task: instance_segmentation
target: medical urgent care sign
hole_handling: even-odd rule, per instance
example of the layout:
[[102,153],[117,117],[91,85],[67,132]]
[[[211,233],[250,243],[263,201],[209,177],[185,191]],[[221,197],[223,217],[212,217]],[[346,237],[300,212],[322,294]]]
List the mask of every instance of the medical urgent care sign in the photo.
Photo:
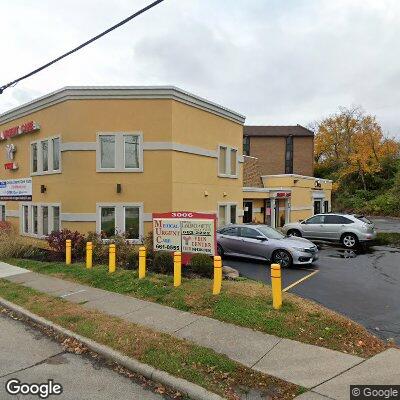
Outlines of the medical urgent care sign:
[[32,201],[32,178],[24,178],[22,179],[12,179],[8,180],[0,181],[0,201]]
[[193,254],[200,253],[212,256],[216,254],[216,214],[209,214],[190,212],[172,212],[170,213],[153,213],[153,229],[154,251],[180,251],[187,254]]

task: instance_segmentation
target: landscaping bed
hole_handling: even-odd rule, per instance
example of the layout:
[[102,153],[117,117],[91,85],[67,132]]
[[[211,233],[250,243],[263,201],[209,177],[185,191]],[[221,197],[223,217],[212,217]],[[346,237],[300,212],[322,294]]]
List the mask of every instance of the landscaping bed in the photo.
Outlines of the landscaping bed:
[[[277,378],[272,377],[253,370],[231,360],[227,357],[211,350],[171,336],[163,333],[156,332],[152,330],[97,311],[88,310],[77,304],[70,303],[62,299],[47,295],[26,287],[0,279],[0,296],[42,317],[78,334],[110,347],[128,356],[199,385],[230,400],[239,400],[247,391],[258,392],[261,396],[276,399],[288,400],[305,391],[305,389]],[[5,310],[0,307],[0,312]]]
[[312,302],[289,293],[284,293],[282,310],[277,311],[272,308],[272,299],[270,286],[261,283],[243,279],[236,281],[223,281],[221,295],[213,296],[211,291],[212,280],[203,278],[183,278],[181,287],[173,288],[173,278],[169,275],[150,273],[144,279],[138,280],[137,271],[119,269],[110,275],[106,266],[97,265],[88,271],[83,263],[77,263],[67,266],[62,262],[46,262],[18,259],[11,259],[11,264],[41,273],[50,275],[102,289],[156,302],[183,310],[242,326],[252,328],[267,333],[364,357],[372,356],[390,346],[374,336],[361,326],[345,317]]

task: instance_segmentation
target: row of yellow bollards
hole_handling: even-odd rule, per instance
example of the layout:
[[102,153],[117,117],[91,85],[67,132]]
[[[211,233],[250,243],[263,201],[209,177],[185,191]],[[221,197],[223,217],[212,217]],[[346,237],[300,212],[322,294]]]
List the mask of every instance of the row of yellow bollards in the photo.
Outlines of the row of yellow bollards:
[[[279,264],[271,264],[271,282],[272,288],[273,308],[277,309],[281,308],[282,304],[281,268]],[[214,256],[214,271],[213,288],[212,292],[214,296],[220,294],[222,283],[222,260],[220,256]],[[179,287],[182,282],[181,276],[182,274],[182,256],[181,252],[174,252],[174,287]],[[140,280],[146,277],[146,247],[139,247],[139,257],[138,276]],[[115,272],[116,268],[116,248],[115,244],[109,244],[109,273]],[[87,242],[86,247],[86,268],[92,268],[93,246],[92,242]],[[72,253],[71,240],[66,240],[66,263],[67,265],[71,264],[72,258]]]

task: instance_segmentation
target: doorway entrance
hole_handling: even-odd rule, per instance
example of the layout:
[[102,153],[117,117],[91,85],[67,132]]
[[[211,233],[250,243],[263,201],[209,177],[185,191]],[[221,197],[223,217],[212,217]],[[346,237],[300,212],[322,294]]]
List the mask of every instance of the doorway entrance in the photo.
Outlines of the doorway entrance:
[[253,205],[251,201],[244,201],[243,206],[244,210],[243,221],[245,223],[251,223],[252,221],[253,209]]
[[321,212],[321,205],[322,201],[320,200],[315,200],[314,203],[314,215],[316,214],[320,214]]

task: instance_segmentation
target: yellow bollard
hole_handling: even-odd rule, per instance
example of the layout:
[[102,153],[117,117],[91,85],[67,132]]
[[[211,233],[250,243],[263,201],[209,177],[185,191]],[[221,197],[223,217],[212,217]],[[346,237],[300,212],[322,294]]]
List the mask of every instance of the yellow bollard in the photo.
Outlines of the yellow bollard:
[[220,256],[214,256],[214,272],[213,291],[213,295],[217,295],[219,294],[221,290],[222,280],[222,260]]
[[143,279],[145,277],[146,273],[146,248],[143,246],[139,248],[139,279]]
[[86,267],[87,269],[91,269],[92,267],[92,260],[93,250],[93,246],[92,242],[87,242],[86,247]]
[[181,275],[182,257],[181,252],[174,252],[174,287],[179,287],[181,284]]
[[111,273],[115,272],[116,268],[116,248],[115,244],[110,244],[109,247],[109,273]]
[[71,264],[71,241],[72,240],[68,239],[66,241],[66,264],[69,265]]
[[281,272],[281,268],[279,264],[271,264],[271,282],[272,286],[273,308],[276,309],[280,309],[282,305],[282,293]]

